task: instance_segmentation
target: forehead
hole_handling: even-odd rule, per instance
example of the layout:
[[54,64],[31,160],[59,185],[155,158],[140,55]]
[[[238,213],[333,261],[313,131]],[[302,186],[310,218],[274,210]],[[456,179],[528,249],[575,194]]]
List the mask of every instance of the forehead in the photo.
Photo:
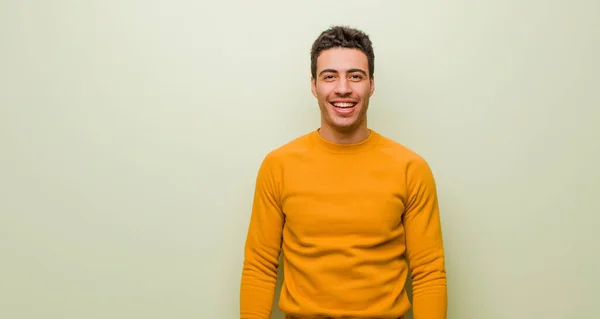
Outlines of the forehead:
[[366,55],[358,49],[348,48],[333,48],[322,51],[317,60],[317,73],[321,70],[330,69],[341,71],[348,69],[361,69],[366,72],[368,69],[368,59]]

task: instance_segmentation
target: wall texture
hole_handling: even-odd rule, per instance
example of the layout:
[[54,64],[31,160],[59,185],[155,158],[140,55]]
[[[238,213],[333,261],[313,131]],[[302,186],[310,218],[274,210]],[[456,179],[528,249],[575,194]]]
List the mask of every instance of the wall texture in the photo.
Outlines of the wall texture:
[[0,317],[13,319],[200,318],[237,318],[243,247],[256,171],[266,152],[318,126],[318,110],[309,85],[309,48],[320,31],[336,23],[362,28],[373,37],[376,53],[376,90],[370,107],[369,126],[417,151],[429,161],[438,181],[446,246],[451,318],[470,319],[542,318],[596,318],[600,262],[598,255],[600,165],[600,26],[598,1],[328,1],[277,2],[273,1],[24,1],[0,2],[0,255]]

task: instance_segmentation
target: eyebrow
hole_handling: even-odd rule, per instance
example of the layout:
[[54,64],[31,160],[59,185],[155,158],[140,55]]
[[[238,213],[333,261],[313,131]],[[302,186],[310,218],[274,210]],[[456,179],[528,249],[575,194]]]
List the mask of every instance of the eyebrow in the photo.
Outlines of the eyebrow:
[[[356,68],[351,69],[347,70],[348,73],[353,73],[357,72],[361,73],[366,76],[367,76],[367,74],[364,70]],[[320,72],[319,75],[321,75],[324,73],[338,73],[337,70],[333,69],[325,69]]]

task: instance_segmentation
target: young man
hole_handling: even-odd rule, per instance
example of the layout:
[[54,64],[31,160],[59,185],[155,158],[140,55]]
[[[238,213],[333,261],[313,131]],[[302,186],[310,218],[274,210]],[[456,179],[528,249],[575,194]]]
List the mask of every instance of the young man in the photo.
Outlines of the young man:
[[412,308],[404,287],[410,269],[413,288],[413,313],[415,319],[446,319],[447,295],[444,253],[435,182],[431,171],[425,160],[409,149],[367,128],[367,111],[374,88],[374,54],[369,37],[359,30],[343,27],[334,27],[323,32],[314,42],[311,53],[312,92],[318,101],[321,113],[321,127],[267,154],[258,172],[254,200],[246,243],[241,285],[241,319],[269,319],[271,314],[280,252],[283,258],[284,282],[281,292],[279,306],[288,319],[363,318],[367,319],[402,318]]

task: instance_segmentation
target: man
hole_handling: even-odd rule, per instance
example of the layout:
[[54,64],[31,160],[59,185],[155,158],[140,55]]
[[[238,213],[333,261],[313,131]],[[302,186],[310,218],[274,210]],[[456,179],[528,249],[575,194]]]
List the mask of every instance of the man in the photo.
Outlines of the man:
[[334,27],[323,32],[314,42],[311,53],[312,93],[316,97],[321,113],[321,127],[286,144],[267,154],[259,169],[247,238],[241,284],[241,319],[269,319],[271,314],[280,252],[283,258],[284,282],[281,292],[279,306],[288,319],[360,318],[375,319],[403,318],[411,307],[405,288],[406,278],[411,271],[413,290],[413,314],[415,319],[446,319],[447,295],[444,254],[435,182],[430,169],[425,160],[407,148],[379,134],[367,126],[367,112],[374,89],[374,55],[370,38],[359,30],[343,27]]

